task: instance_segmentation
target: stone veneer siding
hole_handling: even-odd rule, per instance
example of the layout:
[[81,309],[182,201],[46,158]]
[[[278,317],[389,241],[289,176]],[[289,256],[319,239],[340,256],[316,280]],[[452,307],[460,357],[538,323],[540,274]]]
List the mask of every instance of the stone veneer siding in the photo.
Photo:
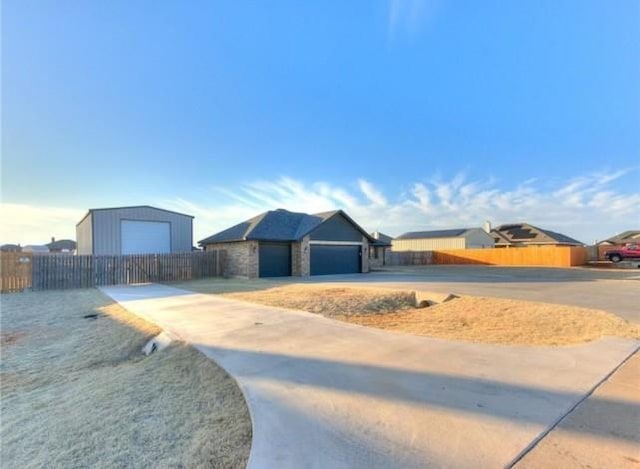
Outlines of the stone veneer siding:
[[[390,251],[390,247],[379,247],[369,246],[370,253],[369,262],[369,268],[378,268],[383,267],[386,263],[387,265],[389,260],[391,249]],[[378,251],[378,258],[374,258],[374,251],[376,248]]]
[[257,241],[242,241],[240,242],[222,243],[206,244],[206,251],[218,250],[222,250],[226,251],[225,262],[223,271],[225,277],[234,277],[257,278],[259,275],[259,247]]
[[363,236],[362,238],[361,261],[361,272],[364,273],[369,272],[369,242],[367,238]]
[[[218,250],[222,250],[226,251],[224,270],[224,276],[231,277],[259,278],[259,245],[258,241],[240,241],[242,242],[220,243],[210,244],[206,245],[206,251]],[[300,242],[291,242],[292,276],[305,277],[310,275],[310,236],[306,235]],[[369,251],[370,247],[367,238],[362,236],[361,267],[361,272],[365,273],[370,271],[369,260]]]
[[291,244],[292,254],[292,276],[310,276],[310,248],[309,244],[310,236],[306,235],[300,242],[294,242]]

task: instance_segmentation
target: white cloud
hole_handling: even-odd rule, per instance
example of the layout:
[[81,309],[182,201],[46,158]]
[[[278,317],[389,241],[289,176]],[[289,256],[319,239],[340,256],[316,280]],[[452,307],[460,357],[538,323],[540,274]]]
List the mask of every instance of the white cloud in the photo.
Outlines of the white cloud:
[[224,197],[199,202],[197,211],[184,203],[167,201],[165,205],[176,210],[183,210],[196,215],[196,234],[199,239],[266,210],[284,208],[294,211],[315,212],[343,208],[370,232],[377,229],[395,236],[405,231],[449,227],[480,226],[487,219],[496,224],[524,221],[568,234],[589,243],[635,226],[640,222],[640,193],[624,193],[611,186],[619,178],[631,173],[627,171],[613,177],[599,173],[589,174],[557,184],[549,190],[541,181],[529,179],[511,188],[500,188],[495,180],[470,180],[461,173],[448,180],[438,179],[413,183],[408,191],[398,194],[386,194],[371,181],[363,179],[357,181],[357,191],[323,182],[310,183],[283,177],[276,181],[262,181],[239,186],[232,193],[223,188],[219,193]]
[[387,201],[383,194],[375,188],[373,184],[368,181],[363,179],[359,179],[358,184],[361,191],[370,202],[375,206],[380,207],[384,207],[387,205]]
[[401,31],[410,35],[416,34],[422,26],[434,16],[439,4],[439,0],[389,0],[388,23],[388,39],[393,40]]
[[[640,224],[640,192],[623,192],[613,185],[624,176],[637,177],[637,169],[614,174],[596,173],[584,175],[550,186],[545,181],[527,180],[512,187],[502,188],[494,179],[470,180],[461,173],[448,180],[415,181],[405,192],[385,193],[373,182],[363,179],[356,181],[356,190],[321,181],[308,183],[300,180],[284,177],[274,181],[257,181],[239,186],[216,188],[198,200],[170,199],[157,201],[158,206],[195,215],[194,229],[196,241],[267,210],[278,208],[311,213],[343,208],[368,231],[379,230],[391,235],[397,235],[407,231],[452,227],[481,226],[485,219],[497,224],[523,221],[561,232],[589,243],[627,229],[637,229]],[[35,206],[22,204],[1,204],[2,223],[1,242],[44,243],[52,236],[75,238],[75,224],[83,216],[84,210]]]

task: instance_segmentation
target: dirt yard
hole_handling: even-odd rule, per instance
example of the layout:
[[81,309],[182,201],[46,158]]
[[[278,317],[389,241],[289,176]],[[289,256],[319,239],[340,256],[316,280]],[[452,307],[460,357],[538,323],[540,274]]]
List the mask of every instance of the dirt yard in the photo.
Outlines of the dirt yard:
[[137,318],[94,289],[2,295],[1,373],[2,419],[0,426],[2,465],[8,467],[245,467],[251,445],[251,423],[243,397],[235,382],[221,369],[190,346],[179,343],[145,358],[139,351],[146,341],[159,332],[156,327]]
[[517,300],[466,296],[425,308],[414,308],[414,292],[408,291],[373,288],[358,288],[322,285],[289,285],[247,292],[225,293],[225,297],[275,306],[308,311],[346,322],[383,329],[420,335],[467,341],[504,344],[541,345],[568,345],[591,341],[607,335],[630,337],[640,337],[640,329],[620,318],[604,311],[568,306]]

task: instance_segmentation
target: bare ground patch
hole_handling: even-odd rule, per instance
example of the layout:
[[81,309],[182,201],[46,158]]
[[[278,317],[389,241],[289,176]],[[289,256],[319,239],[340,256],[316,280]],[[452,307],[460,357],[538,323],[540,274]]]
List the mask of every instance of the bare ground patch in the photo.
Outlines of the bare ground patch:
[[346,322],[383,329],[420,335],[475,342],[530,345],[568,345],[592,341],[604,336],[640,337],[640,328],[615,315],[599,310],[535,302],[494,298],[465,296],[427,308],[413,308],[414,292],[390,289],[341,287],[316,285],[288,285],[260,291],[224,294],[226,297],[281,307],[308,311]]
[[140,353],[141,346],[160,331],[157,327],[134,316],[94,289],[13,294],[1,296],[3,338],[1,371],[2,419],[0,427],[2,461],[9,467],[245,467],[251,443],[250,418],[242,395],[235,382],[221,369],[190,346],[180,343],[145,358]]

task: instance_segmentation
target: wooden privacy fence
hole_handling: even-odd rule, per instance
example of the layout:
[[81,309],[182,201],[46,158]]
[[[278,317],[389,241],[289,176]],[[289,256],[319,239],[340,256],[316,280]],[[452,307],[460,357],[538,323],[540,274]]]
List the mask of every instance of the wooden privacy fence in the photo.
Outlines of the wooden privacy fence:
[[433,264],[474,264],[516,266],[556,266],[563,267],[583,265],[587,264],[588,258],[587,249],[583,247],[567,247],[546,246],[542,247],[501,248],[489,249],[468,249],[433,251]]
[[433,263],[433,251],[404,251],[394,252],[392,251],[386,254],[385,264],[392,266],[417,265],[428,265]]
[[2,252],[0,255],[0,292],[14,292],[21,291],[26,288],[30,288],[32,279],[32,253],[22,253]]
[[[209,277],[223,276],[225,251],[221,251],[162,254],[109,256],[54,254],[31,255],[28,272],[25,268],[20,281],[15,280],[16,275],[10,276],[10,271],[2,270],[2,291],[19,291],[25,288],[36,290],[83,288],[105,285],[126,284],[187,280]],[[5,288],[5,272],[8,285],[24,285],[20,288]]]

